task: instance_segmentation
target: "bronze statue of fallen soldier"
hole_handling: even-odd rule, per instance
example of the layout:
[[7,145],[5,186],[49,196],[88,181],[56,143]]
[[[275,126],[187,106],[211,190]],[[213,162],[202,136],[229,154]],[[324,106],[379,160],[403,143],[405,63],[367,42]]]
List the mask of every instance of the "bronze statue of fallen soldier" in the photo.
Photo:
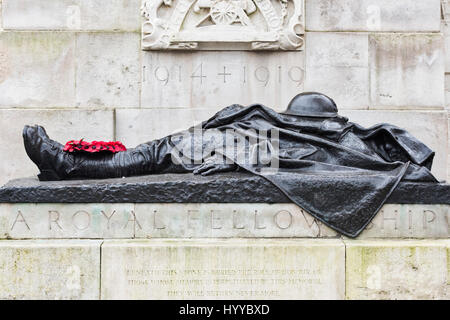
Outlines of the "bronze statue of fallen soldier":
[[400,181],[439,183],[430,171],[434,155],[433,151],[405,130],[389,124],[379,124],[369,128],[364,128],[339,115],[336,105],[332,99],[320,93],[301,93],[293,99],[285,112],[278,113],[267,107],[257,104],[248,106],[232,105],[223,109],[202,124],[162,138],[141,144],[134,148],[119,152],[66,152],[63,145],[49,138],[42,126],[25,126],[23,133],[25,148],[29,157],[38,167],[40,180],[93,179],[124,177],[139,175],[171,173],[190,173],[206,175],[229,171],[244,170],[264,177],[288,196],[291,200],[334,229],[350,237],[356,237],[373,218]]

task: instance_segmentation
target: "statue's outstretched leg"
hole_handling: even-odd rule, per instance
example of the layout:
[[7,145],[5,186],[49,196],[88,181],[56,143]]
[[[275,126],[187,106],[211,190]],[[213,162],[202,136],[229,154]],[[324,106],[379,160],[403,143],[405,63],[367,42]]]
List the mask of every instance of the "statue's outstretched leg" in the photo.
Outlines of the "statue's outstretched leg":
[[145,174],[151,173],[152,163],[152,159],[151,155],[146,155],[143,150],[133,149],[113,154],[98,153],[96,154],[82,153],[74,154],[63,151],[63,145],[49,138],[44,128],[40,126],[25,126],[23,133],[24,144],[27,153],[30,158],[38,167],[41,173],[38,176],[41,181],[47,181],[73,179],[94,179],[113,178]]

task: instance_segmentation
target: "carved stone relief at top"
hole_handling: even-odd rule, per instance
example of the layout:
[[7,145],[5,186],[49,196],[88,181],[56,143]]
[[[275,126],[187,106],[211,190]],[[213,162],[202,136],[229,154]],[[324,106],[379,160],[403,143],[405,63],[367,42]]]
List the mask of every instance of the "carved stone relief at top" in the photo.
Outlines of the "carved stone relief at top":
[[304,23],[304,0],[144,0],[142,8],[142,14],[145,20],[142,27],[143,37],[143,50],[151,50],[179,49],[184,50],[301,50],[303,45]]

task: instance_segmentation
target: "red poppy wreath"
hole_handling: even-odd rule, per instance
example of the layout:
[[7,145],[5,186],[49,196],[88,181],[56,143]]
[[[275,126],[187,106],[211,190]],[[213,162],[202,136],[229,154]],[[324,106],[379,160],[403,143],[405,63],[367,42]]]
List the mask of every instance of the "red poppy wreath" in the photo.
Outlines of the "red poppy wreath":
[[95,141],[89,142],[82,140],[71,140],[66,143],[63,150],[67,152],[86,152],[90,153],[107,152],[115,153],[123,151],[126,151],[126,147],[119,141],[113,141],[109,142],[101,141]]

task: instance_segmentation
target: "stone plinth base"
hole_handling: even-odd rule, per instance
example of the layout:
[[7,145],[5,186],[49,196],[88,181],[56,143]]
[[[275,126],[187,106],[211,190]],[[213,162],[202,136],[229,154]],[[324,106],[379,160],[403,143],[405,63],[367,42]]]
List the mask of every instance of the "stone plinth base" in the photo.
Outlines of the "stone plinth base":
[[[239,173],[228,173],[206,177],[189,174],[168,174],[143,176],[118,179],[40,182],[35,178],[18,179],[10,182],[0,189],[0,238],[15,239],[96,239],[193,238],[335,238],[339,235],[290,201],[279,189],[263,178],[255,175]],[[400,183],[388,199],[385,205],[359,238],[449,238],[450,184],[425,183]]]
[[145,298],[156,299],[344,299],[345,275],[345,249],[342,241],[330,240],[234,240],[214,240],[115,241],[105,242],[102,248],[102,262],[106,267],[102,269],[102,299],[140,299]]
[[380,240],[302,239],[154,239],[150,240],[0,240],[0,298],[5,299],[232,299],[450,299],[450,240]]
[[[284,193],[265,178],[248,173],[234,172],[205,176],[186,174],[160,174],[122,178],[94,180],[74,180],[42,182],[35,177],[12,180],[0,188],[0,202],[15,203],[289,203],[293,202]],[[400,182],[385,203],[392,204],[450,204],[450,184],[442,183],[422,183]],[[317,180],[307,180],[303,183],[317,184]]]
[[[316,219],[293,203],[279,203],[273,204],[253,203],[108,203],[65,204],[51,203],[0,203],[0,239],[106,239],[188,238],[336,238],[340,235]],[[442,204],[386,204],[357,239],[380,238],[449,238],[450,205]]]
[[450,204],[450,184],[401,184],[356,241],[342,237],[293,203],[263,178],[250,175],[225,174],[214,177],[200,177],[189,175],[165,175],[93,181],[40,182],[35,179],[16,180],[0,189],[0,298],[9,299],[313,299],[450,299],[450,242],[449,238]]
[[89,240],[67,240],[61,241],[42,240],[38,241],[0,241],[0,299],[98,299],[100,287],[100,255],[101,241]]

